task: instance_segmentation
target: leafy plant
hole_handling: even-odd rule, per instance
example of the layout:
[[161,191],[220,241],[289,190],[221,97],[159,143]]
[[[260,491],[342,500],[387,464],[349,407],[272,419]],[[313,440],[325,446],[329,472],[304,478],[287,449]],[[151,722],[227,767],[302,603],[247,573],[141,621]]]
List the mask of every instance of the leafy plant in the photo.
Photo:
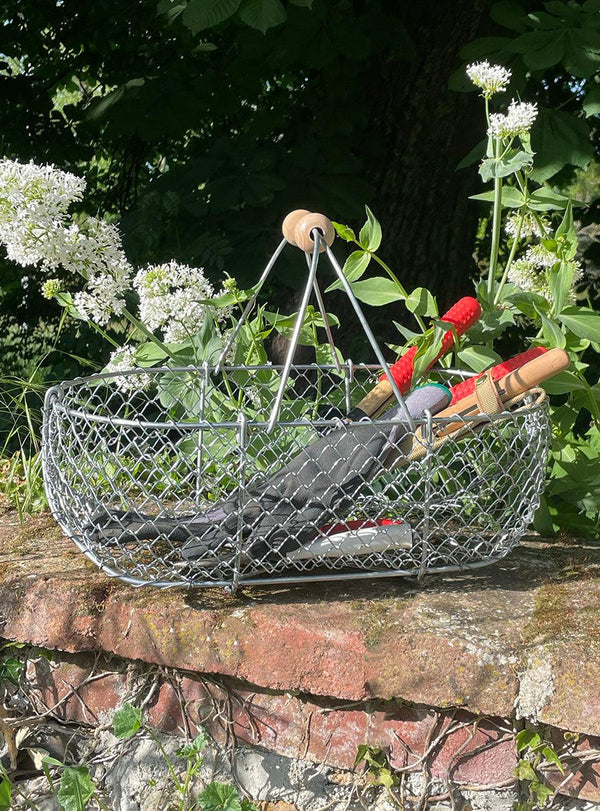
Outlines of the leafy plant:
[[547,802],[554,795],[554,790],[544,778],[541,769],[550,765],[555,766],[564,776],[564,767],[552,744],[542,738],[539,733],[531,729],[523,729],[516,735],[516,745],[517,751],[521,756],[515,770],[515,776],[527,784],[530,799],[526,802],[519,802],[515,804],[514,811],[534,811],[547,807]]
[[186,766],[183,778],[177,773],[173,761],[166,751],[155,730],[144,722],[142,711],[131,704],[127,702],[123,707],[116,711],[113,717],[113,732],[118,739],[125,740],[130,739],[140,732],[145,732],[157,745],[165,761],[173,785],[180,798],[178,807],[180,811],[187,809],[201,809],[201,811],[258,811],[257,807],[245,798],[240,799],[238,791],[232,785],[212,781],[198,794],[197,802],[192,799],[193,782],[203,763],[203,752],[207,745],[206,735],[202,731],[189,743],[177,750],[176,757],[184,759]]

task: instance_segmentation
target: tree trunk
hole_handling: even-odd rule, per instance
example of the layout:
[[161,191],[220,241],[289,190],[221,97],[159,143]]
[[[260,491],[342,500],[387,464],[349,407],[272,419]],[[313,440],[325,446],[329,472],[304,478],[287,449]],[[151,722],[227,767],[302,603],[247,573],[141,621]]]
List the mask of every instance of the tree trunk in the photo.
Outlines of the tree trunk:
[[456,172],[456,166],[486,133],[482,101],[477,95],[449,91],[447,85],[450,76],[460,63],[458,52],[470,40],[489,31],[493,26],[489,13],[491,0],[429,0],[406,9],[407,28],[418,53],[411,62],[383,60],[374,65],[369,85],[375,89],[371,109],[370,132],[375,133],[370,158],[371,180],[377,191],[372,207],[382,222],[384,237],[382,253],[409,289],[419,286],[428,287],[437,297],[442,311],[459,297],[472,292],[471,278],[477,275],[473,252],[477,221],[482,212],[481,204],[468,200],[469,195],[483,190],[474,166]]

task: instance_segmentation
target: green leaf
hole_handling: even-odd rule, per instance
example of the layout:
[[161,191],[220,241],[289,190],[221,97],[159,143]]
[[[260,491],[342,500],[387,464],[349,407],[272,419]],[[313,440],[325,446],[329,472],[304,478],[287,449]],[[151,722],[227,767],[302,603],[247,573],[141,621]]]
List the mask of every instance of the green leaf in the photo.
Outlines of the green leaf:
[[520,760],[517,765],[515,769],[515,775],[518,779],[523,780],[532,781],[537,779],[537,776],[530,762],[526,760]]
[[484,139],[474,146],[464,158],[460,162],[456,167],[457,170],[468,167],[482,159],[485,155],[487,140],[489,139]]
[[260,31],[264,34],[268,30],[281,24],[287,20],[287,12],[279,0],[243,0],[240,10],[240,18],[249,26]]
[[356,282],[351,285],[353,291],[356,297],[361,301],[372,306],[379,306],[402,300],[404,297],[398,290],[397,286],[392,280],[385,277],[375,277],[367,280]]
[[142,720],[142,710],[127,702],[120,710],[116,711],[113,717],[113,734],[120,739],[127,739],[132,737],[141,728]]
[[532,145],[536,155],[535,167],[530,177],[539,182],[544,182],[568,165],[576,166],[585,169],[589,165],[594,153],[593,146],[590,141],[590,135],[589,128],[585,121],[561,110],[542,109],[532,132]]
[[182,15],[183,23],[194,33],[209,28],[213,27],[233,16],[237,11],[240,5],[241,0],[191,0],[188,4]]
[[544,382],[544,387],[549,394],[563,395],[564,394],[571,394],[579,390],[587,390],[584,385],[574,372],[564,370],[550,379]]
[[523,167],[531,165],[533,161],[533,155],[523,150],[511,150],[505,158],[488,158],[483,161],[479,170],[481,176],[483,181],[487,182],[492,179],[505,177],[515,173],[522,169]]
[[543,336],[548,348],[564,348],[566,344],[566,337],[558,324],[553,320],[547,317],[542,313],[538,313],[541,319]]
[[588,91],[583,102],[583,109],[587,117],[588,117],[600,114],[600,86],[595,86],[590,90]]
[[513,41],[512,48],[515,52],[523,54],[523,60],[526,66],[534,70],[544,70],[560,62],[564,53],[564,32],[555,30],[539,30],[523,33]]
[[577,252],[578,242],[573,219],[573,209],[572,202],[569,198],[563,218],[556,232],[555,237],[557,245],[555,249],[561,258],[569,260],[574,258]]
[[60,786],[57,797],[60,805],[65,811],[85,811],[87,803],[94,793],[95,788],[88,771],[87,767],[72,767],[66,766],[61,777]]
[[547,763],[550,763],[555,765],[564,776],[564,767],[557,754],[551,746],[544,746],[541,751],[542,756],[543,756]]
[[201,811],[242,811],[241,805],[237,791],[233,786],[217,782],[213,782],[204,789],[197,798]]
[[581,338],[587,339],[595,343],[600,343],[600,315],[593,310],[583,307],[572,306],[566,308],[557,315],[558,319],[562,323],[577,336]]
[[535,211],[541,211],[560,210],[565,209],[569,201],[569,198],[546,187],[543,187],[538,189],[529,196],[527,203],[529,208]]
[[493,20],[500,25],[511,30],[520,32],[525,29],[527,18],[523,8],[519,3],[511,0],[501,0],[498,2],[494,3],[491,9],[490,14]]
[[365,206],[367,217],[367,221],[359,233],[359,243],[365,250],[372,251],[376,251],[380,246],[382,238],[382,230],[380,224],[373,214],[369,207]]
[[554,795],[554,789],[537,780],[533,780],[531,783],[529,788],[531,793],[535,796],[537,803],[537,807],[543,807],[550,796]]
[[0,679],[6,680],[18,687],[20,673],[23,671],[23,663],[19,660],[13,657],[9,657],[0,663]]
[[[176,756],[187,759],[194,759],[207,747],[207,738],[205,732],[200,732],[191,743],[185,745],[176,751]],[[197,444],[195,441],[193,446],[197,449]]]
[[12,798],[12,786],[9,780],[5,778],[0,783],[0,811],[9,811],[12,807],[11,796]]
[[475,372],[481,372],[498,363],[502,360],[501,356],[489,347],[485,346],[467,346],[456,353],[459,360]]
[[[502,207],[513,208],[519,208],[524,204],[525,199],[522,193],[514,187],[510,186],[503,186],[501,194]],[[469,199],[477,200],[487,202],[494,202],[494,191],[490,191],[474,195],[472,195]]]
[[354,232],[349,226],[332,221],[332,224],[338,236],[342,239],[347,242],[353,241],[356,242],[357,240],[356,236]]
[[437,303],[433,295],[425,288],[419,287],[412,291],[405,302],[407,309],[416,315],[425,316],[437,317],[439,314]]
[[528,748],[534,749],[540,745],[541,741],[540,735],[535,730],[529,729],[522,729],[515,737],[517,752],[520,752]]
[[[367,252],[362,250],[356,250],[347,259],[343,267],[343,273],[349,282],[354,282],[361,278],[367,269],[371,259],[371,255]],[[338,289],[343,289],[343,284],[339,278],[325,290],[328,292]]]
[[137,346],[135,353],[135,361],[139,366],[144,367],[155,365],[165,360],[168,356],[164,350],[156,344],[150,341]]

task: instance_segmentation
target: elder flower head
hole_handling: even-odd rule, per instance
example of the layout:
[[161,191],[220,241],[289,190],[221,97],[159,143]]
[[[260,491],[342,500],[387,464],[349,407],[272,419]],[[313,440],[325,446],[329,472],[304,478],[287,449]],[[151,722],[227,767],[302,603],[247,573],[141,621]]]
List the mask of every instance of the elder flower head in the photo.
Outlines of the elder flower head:
[[504,92],[511,77],[511,71],[499,65],[490,65],[486,59],[485,61],[469,64],[466,70],[468,76],[475,85],[483,90],[482,95],[487,98],[499,92]]
[[496,113],[490,115],[490,123],[487,134],[492,137],[499,138],[506,138],[524,134],[530,130],[537,116],[537,105],[533,103],[519,102],[513,99],[506,114]]

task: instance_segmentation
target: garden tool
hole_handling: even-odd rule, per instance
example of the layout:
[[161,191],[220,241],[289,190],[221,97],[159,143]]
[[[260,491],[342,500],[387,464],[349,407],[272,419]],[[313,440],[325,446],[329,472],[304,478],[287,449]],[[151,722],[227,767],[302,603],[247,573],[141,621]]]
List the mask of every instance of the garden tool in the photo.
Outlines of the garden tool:
[[[241,530],[241,546],[245,557],[258,560],[273,552],[283,555],[313,540],[320,527],[328,523],[339,521],[339,516],[352,506],[360,489],[385,469],[386,459],[409,428],[402,419],[401,406],[397,405],[380,421],[363,421],[351,424],[340,423],[339,427],[301,449],[291,461],[264,481],[231,494],[228,498],[206,512],[174,518],[156,517],[134,512],[103,511],[94,515],[92,533],[96,541],[154,540],[164,534],[171,542],[182,544],[181,555],[188,561],[201,560],[235,550],[239,530]],[[452,399],[449,390],[439,384],[430,384],[414,390],[406,399],[405,405],[413,419],[442,410]]]

